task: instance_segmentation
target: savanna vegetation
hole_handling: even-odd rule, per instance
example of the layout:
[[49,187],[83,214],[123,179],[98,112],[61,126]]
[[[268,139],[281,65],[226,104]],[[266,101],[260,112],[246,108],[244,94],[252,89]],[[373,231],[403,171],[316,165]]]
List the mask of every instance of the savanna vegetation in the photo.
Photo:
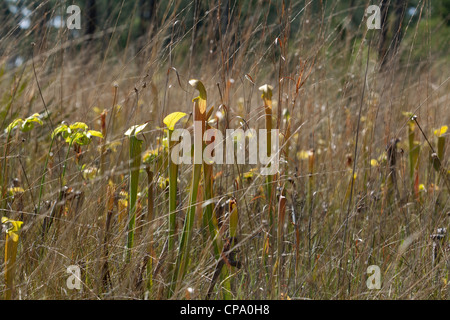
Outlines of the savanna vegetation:
[[[7,299],[449,299],[450,251],[448,239],[450,208],[449,126],[450,121],[449,70],[450,0],[327,1],[323,0],[202,0],[96,0],[64,1],[2,0],[0,39],[0,205],[2,219],[0,292]],[[193,121],[202,122],[202,132],[207,129],[280,129],[279,170],[275,175],[261,175],[261,164],[178,164],[170,160],[171,152],[178,142],[170,140],[175,128],[193,129]],[[381,5],[381,29],[368,30],[364,10],[370,5]],[[65,8],[74,4],[81,8],[81,29],[69,29],[63,24],[70,15]],[[67,287],[67,268],[74,265],[80,268],[81,290]],[[381,289],[369,289],[367,268],[375,264],[381,272]],[[202,150],[217,141],[202,143]]]

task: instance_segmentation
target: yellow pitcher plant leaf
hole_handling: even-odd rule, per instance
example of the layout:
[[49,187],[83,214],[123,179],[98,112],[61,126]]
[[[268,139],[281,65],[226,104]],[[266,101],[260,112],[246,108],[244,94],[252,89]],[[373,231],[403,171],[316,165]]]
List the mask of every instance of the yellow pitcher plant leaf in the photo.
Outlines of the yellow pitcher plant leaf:
[[173,131],[175,126],[178,121],[187,115],[186,113],[180,112],[173,112],[164,118],[163,123],[167,126],[170,131]]
[[271,100],[272,98],[272,93],[273,87],[270,85],[269,85],[266,84],[260,87],[259,86],[259,91],[263,92],[262,93],[262,98],[265,100]]
[[[207,95],[206,90],[202,82],[198,80],[194,79],[190,79],[192,80],[189,80],[189,84],[197,90],[199,91],[199,98],[203,100],[207,100]],[[206,111],[206,110],[207,109],[203,110]]]
[[76,122],[69,126],[69,128],[73,131],[86,131],[88,130],[88,126],[85,123],[81,122]]
[[237,234],[238,216],[238,211],[236,202],[233,198],[230,202],[230,226],[229,224],[230,237],[234,238]]
[[22,132],[26,132],[31,131],[34,127],[35,123],[42,125],[43,123],[40,117],[42,117],[37,113],[36,113],[31,116],[25,119],[22,124],[20,128],[20,129]]
[[100,138],[104,138],[102,133],[98,131],[94,130],[90,130],[86,132],[88,133],[86,134],[88,138],[91,138],[91,136],[99,137]]
[[22,226],[23,222],[21,221],[19,221],[11,220],[6,217],[2,217],[1,220],[2,224],[6,226],[6,234],[15,242],[17,242],[19,238],[18,233],[20,230]]
[[136,125],[131,127],[126,131],[124,135],[129,136],[127,137],[135,136],[144,130],[144,129],[147,125],[147,123],[145,123],[141,125]]

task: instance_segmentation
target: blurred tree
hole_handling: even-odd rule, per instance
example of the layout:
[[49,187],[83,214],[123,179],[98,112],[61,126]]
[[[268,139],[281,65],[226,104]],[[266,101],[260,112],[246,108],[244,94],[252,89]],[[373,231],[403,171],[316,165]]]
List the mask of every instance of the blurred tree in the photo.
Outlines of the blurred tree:
[[[8,8],[8,6],[6,2],[5,1],[1,1],[0,4],[0,20],[4,22],[7,22],[10,15],[11,14]],[[8,29],[4,24],[2,28],[0,28],[0,39],[4,37],[8,31]]]
[[96,29],[97,23],[98,25],[97,16],[97,9],[96,0],[87,0],[86,6],[87,24],[86,34],[91,35],[93,35]]
[[38,50],[45,50],[47,45],[47,35],[48,37],[47,28],[48,28],[47,23],[52,13],[52,9],[54,5],[47,1],[42,3],[36,2],[31,3],[31,8],[34,12],[31,18],[31,24],[33,27],[33,33],[34,41]]
[[378,52],[382,67],[386,66],[389,61],[395,56],[399,48],[403,33],[402,32],[402,22],[405,16],[406,9],[408,2],[407,0],[388,0],[381,3],[381,29],[378,47]]
[[151,34],[152,30],[148,28],[152,28],[155,21],[157,0],[140,0],[140,15],[139,32],[139,36],[145,35],[148,31]]
[[447,25],[450,25],[450,0],[441,0],[438,6],[438,10],[439,14],[442,18],[446,20]]
[[407,1],[405,0],[397,0],[394,6],[395,14],[394,13],[395,19],[394,17],[395,21],[393,29],[393,50],[392,54],[396,54],[398,50],[403,34],[402,22],[405,16],[407,5]]

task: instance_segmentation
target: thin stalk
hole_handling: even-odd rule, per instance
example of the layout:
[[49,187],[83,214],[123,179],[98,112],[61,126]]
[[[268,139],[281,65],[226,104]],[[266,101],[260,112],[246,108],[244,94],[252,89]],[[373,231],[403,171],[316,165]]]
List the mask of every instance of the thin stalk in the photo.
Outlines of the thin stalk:
[[150,226],[150,235],[148,252],[147,265],[146,263],[147,269],[147,288],[150,292],[153,285],[153,258],[155,254],[153,246],[153,230],[154,208],[153,183],[154,176],[153,172],[147,164],[146,168],[148,189],[147,202],[148,211],[147,220]]
[[[273,255],[271,251],[273,249],[274,221],[272,205],[273,193],[274,189],[272,187],[273,179],[274,175],[268,175],[266,178],[266,195],[268,203],[268,209],[269,231],[264,244],[264,250],[263,263],[266,270],[266,281],[273,281],[273,273],[269,272],[270,260],[268,264],[267,258],[272,259]],[[267,140],[267,148],[266,152],[268,157],[272,156],[271,155],[272,143],[271,139],[272,121],[272,86],[266,84],[258,89],[262,92],[262,98],[264,103],[265,117],[265,124],[267,131],[266,142]]]
[[70,151],[72,147],[73,143],[72,139],[69,144],[69,145],[65,158],[64,162],[63,171],[61,177],[61,184],[62,182],[61,188],[63,187],[64,183],[64,179],[66,171],[67,163]]
[[176,265],[173,275],[170,296],[174,293],[174,289],[176,284],[181,282],[184,277],[189,259],[189,253],[192,230],[194,223],[196,207],[196,202],[201,174],[201,164],[194,164],[194,171],[191,186],[191,191],[188,210],[185,221],[180,242]]
[[6,196],[7,186],[6,188],[7,180],[7,157],[9,150],[9,146],[11,137],[11,133],[8,131],[7,135],[7,139],[4,153],[3,170],[1,179],[2,183],[2,187],[1,185],[2,191],[1,197],[2,199],[1,204],[1,208],[4,209],[6,208]]
[[341,263],[343,258],[346,241],[348,224],[350,216],[350,212],[352,200],[354,182],[354,178],[356,169],[357,158],[358,144],[359,133],[363,103],[365,94],[365,89],[367,81],[368,68],[369,66],[370,54],[371,42],[369,41],[368,49],[368,53],[366,65],[364,81],[362,91],[359,110],[358,117],[356,132],[356,138],[354,152],[354,159],[352,171],[351,180],[350,193],[348,203],[347,213],[344,225],[344,229],[343,236],[341,251],[341,259],[339,260],[338,277],[338,289],[340,286],[340,280]]
[[104,228],[105,230],[103,241],[103,264],[101,267],[101,275],[102,287],[105,292],[108,288],[108,285],[111,285],[111,278],[109,270],[109,262],[108,264],[109,256],[109,232],[113,215],[114,201],[114,187],[108,185],[106,195],[107,193],[106,200],[106,215],[105,224]]
[[[259,88],[259,90],[262,91],[262,98],[264,103],[265,117],[265,124],[267,131],[267,135],[266,139],[267,143],[267,156],[270,157],[271,155],[272,143],[271,139],[272,123],[272,92],[273,88],[267,84]],[[269,222],[270,234],[272,234],[274,221],[273,217],[272,200],[273,196],[272,191],[273,190],[272,186],[274,175],[268,175],[266,179],[266,184],[267,196],[269,207]]]
[[[177,185],[178,169],[178,165],[173,162],[169,160],[169,233],[168,248],[169,252],[173,251],[175,246],[176,228],[176,220],[177,198]],[[173,130],[168,130],[169,152],[169,159],[175,142],[171,141],[172,134]]]
[[[213,197],[213,167],[211,164],[207,164],[204,160],[203,164],[204,194],[204,201],[209,202],[205,208],[203,217],[203,221],[204,227],[209,227],[210,236],[213,243],[215,258],[218,259],[220,254],[220,239],[216,238],[218,234],[218,223],[213,209],[213,205],[210,201]],[[212,128],[207,124],[206,129]],[[209,143],[216,143],[214,141]]]
[[308,264],[310,268],[311,266],[312,248],[312,228],[313,206],[313,200],[314,178],[314,158],[315,160],[314,150],[309,151],[309,156],[308,158],[309,162],[308,167],[309,165],[308,187],[307,196],[307,211],[309,215],[308,228],[308,249],[309,255]]
[[283,253],[284,231],[284,224],[286,208],[286,197],[283,195],[281,195],[279,200],[278,209],[278,221],[277,244],[277,252],[278,250],[277,260],[278,286],[278,295],[280,295],[283,282],[282,283],[283,275]]
[[39,189],[39,196],[38,201],[36,214],[40,212],[41,202],[43,192],[43,188],[45,183],[45,178],[46,176],[48,163],[52,147],[54,142],[54,138],[52,138],[51,143],[49,149],[47,153],[46,159],[44,167],[44,171],[43,171]]

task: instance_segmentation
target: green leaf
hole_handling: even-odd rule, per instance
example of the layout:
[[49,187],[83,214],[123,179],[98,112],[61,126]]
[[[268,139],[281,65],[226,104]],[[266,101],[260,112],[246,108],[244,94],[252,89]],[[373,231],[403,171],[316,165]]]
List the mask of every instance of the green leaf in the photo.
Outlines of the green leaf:
[[68,132],[69,127],[65,124],[62,124],[55,128],[51,136],[52,139],[58,135],[61,134],[63,135],[63,138],[67,138]]
[[13,122],[8,125],[7,129],[7,133],[10,134],[13,129],[18,126],[22,124],[23,122],[23,120],[19,118],[20,119],[15,119]]
[[173,131],[176,124],[179,120],[187,115],[186,113],[180,112],[175,112],[170,114],[164,118],[163,123],[167,126],[169,130]]
[[36,113],[31,116],[25,119],[26,120],[22,123],[21,130],[23,132],[27,132],[33,129],[34,127],[35,123],[37,123],[41,125],[43,124],[42,120],[40,119],[40,115],[37,113]]
[[85,123],[81,122],[76,122],[69,126],[69,128],[70,130],[75,132],[86,131],[88,130],[88,126]]
[[39,114],[37,113],[36,113],[31,116],[27,118],[24,120],[19,118],[14,120],[13,122],[8,125],[7,130],[8,135],[15,128],[19,126],[20,126],[20,130],[23,132],[27,132],[32,130],[34,128],[34,124],[37,123],[41,125],[43,124]]
[[72,136],[73,142],[74,142],[81,146],[86,145],[88,145],[91,141],[87,134],[83,132],[84,133],[79,132],[77,133],[76,133]]
[[152,149],[154,150],[147,150],[142,157],[142,162],[146,164],[152,163],[158,156],[159,153],[157,149]]

